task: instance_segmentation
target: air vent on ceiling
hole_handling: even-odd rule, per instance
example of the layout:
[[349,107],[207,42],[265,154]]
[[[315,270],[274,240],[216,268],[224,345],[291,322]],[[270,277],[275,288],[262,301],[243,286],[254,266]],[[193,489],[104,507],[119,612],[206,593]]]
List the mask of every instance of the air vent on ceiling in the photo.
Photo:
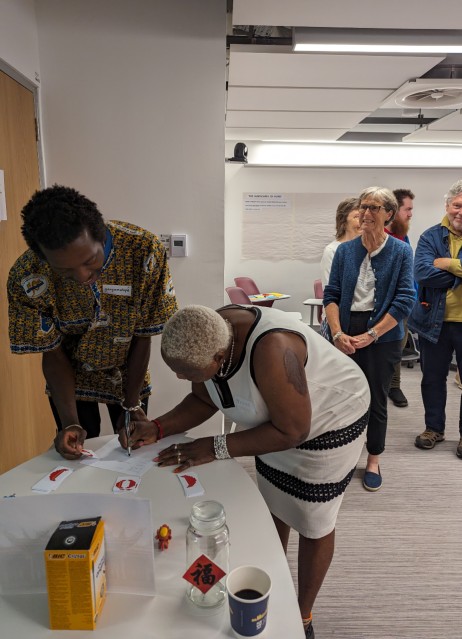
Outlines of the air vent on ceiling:
[[454,109],[462,107],[462,79],[432,79],[428,78],[408,81],[387,98],[380,108],[388,108],[437,109]]

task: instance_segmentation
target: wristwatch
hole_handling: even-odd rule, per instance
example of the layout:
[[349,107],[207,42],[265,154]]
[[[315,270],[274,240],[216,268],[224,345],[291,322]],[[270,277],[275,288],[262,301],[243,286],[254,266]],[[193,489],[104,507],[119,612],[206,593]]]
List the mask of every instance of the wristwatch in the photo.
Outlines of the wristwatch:
[[367,334],[371,336],[376,343],[379,338],[379,337],[374,328],[371,328],[367,330]]

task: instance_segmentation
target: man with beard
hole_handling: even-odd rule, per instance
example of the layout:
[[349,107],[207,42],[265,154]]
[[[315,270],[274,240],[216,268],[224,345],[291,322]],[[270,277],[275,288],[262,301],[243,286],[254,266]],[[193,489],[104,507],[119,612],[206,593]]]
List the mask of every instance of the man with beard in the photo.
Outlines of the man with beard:
[[[385,232],[390,235],[409,244],[408,233],[410,223],[413,213],[413,202],[415,195],[408,189],[397,189],[392,192],[398,201],[399,209],[389,225],[385,227]],[[388,395],[396,407],[404,407],[408,406],[408,400],[400,388],[401,376],[401,362],[397,362],[394,373],[390,385]],[[402,351],[407,343],[408,334],[407,323],[407,318],[404,322],[404,329],[405,331],[402,343]]]

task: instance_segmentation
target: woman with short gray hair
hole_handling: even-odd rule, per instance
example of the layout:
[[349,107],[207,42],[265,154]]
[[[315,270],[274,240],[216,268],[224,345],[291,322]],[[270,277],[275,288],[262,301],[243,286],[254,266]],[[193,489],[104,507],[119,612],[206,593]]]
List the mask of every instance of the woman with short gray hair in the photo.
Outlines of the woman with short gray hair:
[[[333,556],[336,518],[346,489],[352,477],[363,446],[370,395],[366,379],[356,364],[307,326],[287,313],[272,308],[230,305],[216,311],[200,306],[188,306],[175,313],[164,327],[161,349],[164,360],[180,379],[192,381],[191,391],[180,404],[148,425],[135,424],[130,440],[134,449],[168,436],[184,432],[204,422],[219,410],[239,425],[238,431],[230,434],[199,438],[189,443],[167,446],[158,456],[159,466],[176,466],[174,472],[181,472],[199,464],[247,455],[255,456],[258,485],[272,514],[281,541],[286,551],[291,527],[299,532],[299,604],[307,639],[314,639],[311,610]],[[122,446],[128,446],[123,429],[119,437]]]
[[398,208],[397,200],[388,188],[373,186],[363,190],[359,197],[359,220],[362,231],[361,236],[338,247],[333,260],[329,282],[325,288],[323,303],[333,342],[338,349],[353,359],[363,371],[369,383],[371,394],[371,406],[366,445],[369,454],[362,484],[367,491],[378,491],[383,484],[378,458],[384,452],[387,424],[387,403],[388,391],[395,366],[401,358],[401,341],[404,335],[403,320],[410,314],[414,301],[413,272],[413,258],[411,249],[407,244],[385,233],[384,227],[392,220]]

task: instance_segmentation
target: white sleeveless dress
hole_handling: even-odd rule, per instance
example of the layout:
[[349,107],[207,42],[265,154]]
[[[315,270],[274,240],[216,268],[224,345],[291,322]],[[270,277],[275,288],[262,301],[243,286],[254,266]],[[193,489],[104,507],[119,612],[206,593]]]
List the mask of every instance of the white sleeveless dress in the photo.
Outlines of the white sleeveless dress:
[[213,378],[205,384],[212,401],[228,418],[237,423],[239,430],[252,428],[271,419],[268,409],[254,381],[253,368],[253,352],[260,339],[270,331],[288,331],[301,335],[307,346],[306,375],[312,410],[311,428],[307,440],[298,447],[255,457],[259,488],[271,512],[305,537],[318,539],[333,531],[344,492],[351,479],[364,444],[370,398],[369,386],[363,373],[354,362],[304,323],[277,309],[253,306],[249,307],[256,316],[248,335],[240,360],[225,378]]

